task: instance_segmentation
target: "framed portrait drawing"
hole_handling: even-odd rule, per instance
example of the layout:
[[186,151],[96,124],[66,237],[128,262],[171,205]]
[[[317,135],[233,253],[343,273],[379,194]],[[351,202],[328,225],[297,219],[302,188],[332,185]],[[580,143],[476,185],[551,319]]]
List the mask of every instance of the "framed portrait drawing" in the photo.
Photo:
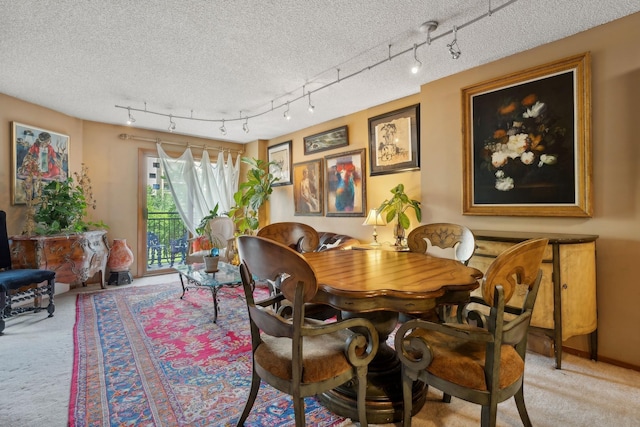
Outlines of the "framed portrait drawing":
[[590,55],[586,53],[471,86],[462,89],[463,113],[463,153],[464,157],[463,178],[463,214],[480,215],[591,217],[592,213],[592,194],[591,183],[592,169],[590,131],[591,116],[590,107]]
[[293,164],[294,196],[294,215],[299,216],[322,216],[324,213],[323,180],[323,162],[321,158],[317,160]]
[[272,185],[275,186],[292,185],[291,174],[291,168],[292,156],[291,151],[292,141],[287,141],[270,147],[268,147],[268,159],[269,163],[273,162],[276,165],[270,165],[270,172],[279,179]]
[[34,194],[36,182],[41,182],[43,186],[52,181],[65,181],[69,175],[69,136],[29,125],[13,122],[12,127],[12,201],[13,205],[25,204],[27,200],[27,192]]
[[325,156],[326,216],[366,216],[365,170],[365,150],[362,149],[329,156]]
[[348,129],[346,125],[341,127],[316,134],[304,138],[304,153],[305,155],[341,147],[348,145]]
[[420,106],[417,104],[378,116],[369,119],[369,142],[370,164],[370,175],[377,175],[394,173],[419,169],[419,136]]

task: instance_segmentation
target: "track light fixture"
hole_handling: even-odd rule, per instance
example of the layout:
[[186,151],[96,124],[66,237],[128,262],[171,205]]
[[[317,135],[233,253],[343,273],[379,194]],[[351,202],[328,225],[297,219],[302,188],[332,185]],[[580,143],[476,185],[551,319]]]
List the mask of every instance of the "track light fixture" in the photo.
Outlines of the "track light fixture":
[[[248,119],[261,116],[285,106],[284,116],[287,120],[291,119],[289,104],[308,97],[308,109],[311,113],[315,108],[311,102],[311,92],[305,92],[305,86],[309,84],[316,84],[314,92],[331,87],[335,84],[359,75],[403,55],[413,52],[415,62],[412,68],[412,73],[417,73],[422,65],[417,56],[417,48],[425,44],[430,45],[434,41],[447,36],[453,31],[454,40],[446,45],[452,58],[457,60],[461,55],[461,50],[457,44],[457,29],[473,25],[503,9],[517,2],[519,0],[505,0],[498,6],[492,7],[491,0],[488,0],[488,11],[457,26],[454,26],[452,31],[447,31],[432,37],[432,32],[438,28],[438,22],[434,20],[424,22],[419,28],[422,33],[426,33],[427,37],[426,42],[414,43],[413,47],[398,50],[396,53],[392,53],[392,45],[388,43],[388,57],[343,76],[340,68],[336,68],[337,78],[322,84],[320,75],[308,79],[302,87],[302,94],[292,99],[290,97],[290,93],[276,99],[288,97],[288,101],[274,105],[274,100],[271,100],[270,109],[264,109],[253,114],[248,114],[243,117],[242,111],[239,118],[234,117],[226,119],[227,122],[244,121],[242,128],[248,134]],[[115,105],[116,108],[126,109],[128,114],[127,124],[135,123],[135,119],[131,116],[131,111],[166,117],[170,119],[169,132],[175,131],[176,127],[173,116],[183,120],[222,123],[219,129],[222,134],[226,135],[225,119],[216,118],[194,117],[192,109],[190,116],[168,114],[147,109],[147,103],[144,101],[144,109],[127,106]],[[347,62],[356,58],[355,57],[343,62]]]
[[286,105],[286,109],[283,115],[286,120],[290,120],[291,118],[289,111],[289,102],[287,101]]
[[414,64],[411,69],[411,71],[413,74],[417,74],[420,69],[422,65],[421,61],[417,58],[417,52],[416,54],[417,48],[417,44],[414,44],[413,50],[414,56]]
[[128,116],[127,125],[132,125],[136,121],[134,117],[131,115],[130,108],[128,108]]
[[452,58],[454,59],[458,59],[461,55],[461,51],[458,45],[457,44],[457,28],[455,25],[453,28],[454,40],[449,44],[447,44],[450,53]]
[[309,102],[308,107],[308,111],[311,113],[313,113],[315,108],[312,104],[311,101],[311,92],[309,92],[308,95],[308,100]]

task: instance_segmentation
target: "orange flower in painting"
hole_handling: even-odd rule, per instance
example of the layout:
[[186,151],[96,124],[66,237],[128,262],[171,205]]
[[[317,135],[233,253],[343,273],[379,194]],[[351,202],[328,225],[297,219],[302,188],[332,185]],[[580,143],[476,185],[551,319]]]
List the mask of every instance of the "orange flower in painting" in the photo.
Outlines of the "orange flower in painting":
[[513,113],[516,109],[517,107],[516,102],[511,102],[510,104],[503,106],[499,108],[499,113],[503,115],[505,115]]
[[495,139],[499,139],[504,138],[507,134],[505,130],[503,129],[499,129],[494,132],[493,137]]
[[533,94],[531,94],[527,96],[521,102],[523,106],[530,106],[537,102],[537,95]]
[[540,134],[529,134],[529,138],[531,142],[531,148],[534,149],[539,145],[542,139],[542,135]]

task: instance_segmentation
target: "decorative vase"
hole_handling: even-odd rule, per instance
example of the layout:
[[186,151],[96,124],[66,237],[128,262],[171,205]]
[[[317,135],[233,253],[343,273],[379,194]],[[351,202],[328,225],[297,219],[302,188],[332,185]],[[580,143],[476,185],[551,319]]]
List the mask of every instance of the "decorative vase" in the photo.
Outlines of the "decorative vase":
[[134,259],[133,252],[127,244],[126,239],[114,239],[113,242],[108,259],[107,265],[111,272],[121,272],[128,271]]
[[396,238],[395,245],[397,247],[404,247],[405,245],[405,229],[401,226],[402,225],[398,222],[395,227],[395,234]]
[[213,256],[205,255],[203,257],[205,265],[205,272],[209,273],[213,273],[218,271],[219,256]]

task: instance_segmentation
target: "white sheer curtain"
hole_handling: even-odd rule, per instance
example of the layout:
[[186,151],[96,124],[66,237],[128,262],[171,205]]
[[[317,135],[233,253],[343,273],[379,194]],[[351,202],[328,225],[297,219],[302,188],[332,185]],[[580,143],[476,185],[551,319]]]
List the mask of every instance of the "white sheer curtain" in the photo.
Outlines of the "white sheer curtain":
[[160,143],[157,143],[157,151],[179,213],[187,228],[192,234],[196,235],[196,228],[204,216],[218,204],[218,213],[222,215],[229,211],[234,204],[233,195],[238,188],[240,161],[239,154],[234,165],[231,153],[228,154],[228,161],[224,163],[224,153],[220,153],[215,164],[210,163],[208,152],[204,149],[201,162],[196,162],[189,147],[185,151],[179,158],[173,158],[167,155]]

